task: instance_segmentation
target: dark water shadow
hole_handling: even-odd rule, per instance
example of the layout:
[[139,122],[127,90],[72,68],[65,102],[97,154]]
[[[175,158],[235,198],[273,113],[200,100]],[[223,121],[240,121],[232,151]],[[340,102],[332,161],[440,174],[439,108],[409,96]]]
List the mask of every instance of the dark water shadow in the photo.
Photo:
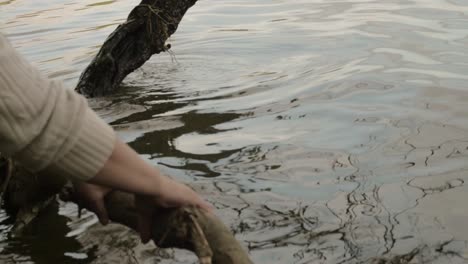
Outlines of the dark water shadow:
[[[7,244],[1,253],[0,259],[0,263],[25,263],[48,264],[52,263],[75,264],[82,264],[89,263],[96,259],[94,252],[96,248],[84,249],[81,243],[77,241],[75,237],[66,236],[72,229],[67,225],[69,218],[58,214],[58,203],[54,203],[48,207],[25,229],[23,234],[17,238],[9,238]],[[1,225],[11,225],[11,219],[6,219]]]
[[[128,143],[134,150],[143,155],[148,155],[152,158],[173,158],[185,161],[183,165],[179,166],[162,163],[159,163],[170,168],[177,169],[200,172],[199,176],[210,177],[215,177],[221,174],[212,170],[206,163],[215,163],[221,160],[229,157],[236,153],[240,152],[242,148],[226,150],[220,150],[216,153],[202,154],[184,152],[176,147],[175,140],[180,137],[187,134],[196,133],[202,135],[209,135],[229,131],[226,129],[220,129],[215,126],[232,121],[247,115],[249,113],[225,112],[200,112],[193,110],[169,116],[182,124],[168,129],[161,129],[156,126],[151,128],[151,131],[144,133]],[[183,108],[197,103],[197,99],[180,101],[173,101],[183,96],[168,89],[161,89],[156,93],[137,94],[139,95],[133,98],[131,94],[122,93],[112,103],[117,104],[124,100],[128,103],[145,107],[144,111],[134,113],[109,123],[114,126],[130,126],[135,123],[160,119],[159,115]],[[137,89],[133,86],[132,90]]]

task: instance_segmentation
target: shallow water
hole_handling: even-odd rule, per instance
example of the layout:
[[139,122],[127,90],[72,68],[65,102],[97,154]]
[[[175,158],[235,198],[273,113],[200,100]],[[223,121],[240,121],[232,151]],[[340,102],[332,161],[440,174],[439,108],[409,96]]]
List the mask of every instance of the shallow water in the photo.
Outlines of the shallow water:
[[[168,54],[157,55],[126,79],[121,90],[116,95],[91,100],[90,104],[146,159],[177,179],[193,183],[218,208],[217,213],[234,231],[239,240],[248,248],[255,263],[366,263],[375,257],[400,255],[419,248],[413,263],[464,263],[468,261],[468,232],[464,224],[468,218],[466,207],[468,170],[468,73],[468,2],[460,0],[349,0],[345,1],[305,0],[263,0],[245,1],[205,0],[197,3],[185,16],[177,32],[170,40],[175,57]],[[71,88],[108,34],[119,24],[138,1],[45,0],[41,1],[0,0],[0,29],[8,34],[14,45],[49,77],[63,80]],[[163,258],[162,263],[193,263],[190,253],[179,251],[157,251],[139,246],[133,233],[118,227],[100,227],[91,213],[77,220],[75,207],[69,204],[61,204],[58,217],[53,209],[41,219],[33,235],[17,240],[7,239],[7,232],[10,227],[7,216],[0,211],[0,262],[11,263],[123,263],[152,263]]]

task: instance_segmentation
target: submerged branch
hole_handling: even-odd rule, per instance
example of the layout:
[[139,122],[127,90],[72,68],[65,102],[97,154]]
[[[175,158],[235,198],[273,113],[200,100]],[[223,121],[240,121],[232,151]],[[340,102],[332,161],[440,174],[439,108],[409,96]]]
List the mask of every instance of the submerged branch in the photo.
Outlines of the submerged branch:
[[79,81],[75,90],[80,93],[90,97],[106,95],[116,90],[116,89],[127,75],[143,65],[152,55],[168,50],[171,46],[166,44],[167,39],[176,31],[179,24],[187,10],[196,3],[197,0],[142,0],[140,4],[131,11],[126,22],[118,26],[109,36],[104,43],[96,56],[80,77]]
[[[252,264],[247,254],[225,225],[214,215],[195,208],[163,209],[158,208],[152,220],[152,239],[156,245],[162,248],[180,248],[189,250],[195,253],[203,264]],[[9,161],[0,166],[0,172],[13,171],[4,193],[5,197],[4,206],[11,215],[15,216],[15,235],[21,234],[22,229],[32,222],[40,213],[54,198],[57,193],[62,200],[77,203],[73,188],[57,178],[46,175],[37,175],[29,172],[20,165]],[[136,231],[137,225],[137,215],[134,203],[134,196],[128,193],[113,190],[105,199],[106,207],[110,218],[113,222],[122,224]],[[0,173],[0,184],[6,183],[7,173]],[[42,178],[37,181],[37,177]]]
[[[76,91],[89,97],[104,95],[114,92],[124,78],[130,73],[144,64],[152,55],[168,50],[171,46],[166,44],[167,39],[175,32],[181,20],[188,9],[195,4],[197,0],[142,0],[140,4],[131,11],[126,22],[120,25],[107,39],[96,56],[82,74],[76,87]],[[180,208],[171,210],[159,210],[157,214],[153,219],[153,228],[152,239],[158,247],[174,247],[187,249],[192,251],[199,257],[201,264],[245,264],[252,263],[247,254],[231,233],[216,216],[210,215],[195,208]],[[29,171],[20,165],[0,157],[0,183],[4,207],[9,214],[16,217],[14,232],[17,235],[40,214],[41,210],[48,206],[55,198],[57,193],[64,199],[77,203],[72,188],[66,186],[65,180],[47,175],[38,175]],[[133,229],[137,228],[137,216],[134,204],[133,195],[122,192],[114,191],[106,197],[106,205],[109,216],[112,221],[125,225]]]

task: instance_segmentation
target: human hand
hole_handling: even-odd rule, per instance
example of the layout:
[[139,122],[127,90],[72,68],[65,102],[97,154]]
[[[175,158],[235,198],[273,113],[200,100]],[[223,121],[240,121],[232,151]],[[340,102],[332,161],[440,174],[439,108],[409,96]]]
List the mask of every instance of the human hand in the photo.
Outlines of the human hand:
[[[115,189],[135,194],[135,205],[137,210],[138,222],[138,230],[143,242],[147,242],[151,235],[152,216],[156,207],[168,208],[186,206],[195,206],[203,209],[209,212],[213,207],[186,185],[179,183],[160,173],[158,169],[152,166],[144,160],[131,148],[127,144],[117,139],[113,152],[103,167],[95,176],[90,179],[88,183],[91,183],[111,187]],[[87,189],[86,196],[92,196],[91,202],[97,205],[91,206],[91,210],[97,213],[105,212],[103,198],[110,191],[100,188]],[[101,214],[105,222],[106,214]]]
[[[135,195],[135,204],[138,216],[138,225],[137,229],[140,235],[142,242],[145,243],[149,241],[151,237],[152,219],[156,207],[165,208],[173,208],[187,206],[195,206],[208,212],[212,212],[213,208],[209,203],[205,201],[194,191],[186,185],[175,181],[166,176],[162,176],[158,190],[158,194],[153,196],[143,195]],[[83,182],[74,182],[75,193],[78,199],[78,203],[96,214],[101,224],[106,225],[109,221],[109,219],[104,200],[105,196],[110,193],[112,189],[98,184],[94,184]]]
[[73,183],[76,196],[78,199],[78,205],[83,206],[96,214],[101,224],[106,225],[109,221],[109,219],[104,200],[105,196],[110,193],[113,189],[100,185],[87,183],[85,182],[75,182]]
[[147,243],[151,239],[152,218],[156,207],[169,208],[173,208],[187,206],[195,206],[208,212],[212,212],[213,208],[211,204],[202,199],[198,194],[186,185],[177,182],[167,177],[163,176],[161,183],[159,194],[157,196],[135,195],[135,204],[138,214],[138,231],[143,243]]

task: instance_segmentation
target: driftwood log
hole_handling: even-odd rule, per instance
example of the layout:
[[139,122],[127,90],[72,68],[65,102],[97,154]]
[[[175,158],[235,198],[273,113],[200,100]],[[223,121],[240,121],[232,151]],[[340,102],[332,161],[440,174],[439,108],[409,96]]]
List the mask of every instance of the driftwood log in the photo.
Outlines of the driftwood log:
[[[170,49],[170,45],[166,44],[167,39],[175,32],[182,18],[188,9],[195,4],[197,0],[142,0],[142,2],[131,11],[126,22],[120,25],[107,39],[96,56],[82,74],[75,91],[90,97],[105,95],[114,92],[126,76],[142,65],[153,55]],[[252,263],[247,254],[223,223],[215,216],[194,208],[179,208],[181,209],[163,210],[159,209],[153,220],[152,239],[158,247],[173,247],[187,249],[193,251],[203,264],[214,263],[221,264],[241,264]],[[0,203],[10,215],[15,217],[15,224],[12,231],[12,235],[21,235],[22,230],[38,216],[43,209],[55,201],[58,193],[62,200],[78,203],[72,189],[67,181],[58,176],[33,174],[20,165],[0,156]],[[106,197],[106,205],[111,221],[136,229],[137,220],[133,195],[118,191],[114,191]]]
[[[195,208],[163,209],[158,208],[153,220],[152,239],[156,245],[162,248],[183,248],[194,252],[202,264],[245,264],[252,263],[247,254],[224,224],[214,215]],[[0,187],[3,206],[8,213],[15,217],[15,224],[11,232],[13,236],[20,236],[23,229],[33,222],[43,209],[55,201],[56,193],[62,200],[78,203],[72,187],[62,177],[47,175],[40,175],[30,172],[25,168],[15,162],[2,158],[0,165]],[[118,191],[113,191],[106,197],[105,202],[111,221],[122,224],[134,230],[137,226],[137,217],[133,195]]]
[[98,54],[84,71],[81,76],[75,90],[80,93],[89,97],[100,96],[108,94],[114,91],[121,83],[126,76],[141,66],[154,54],[166,51],[170,49],[170,45],[166,43],[167,39],[174,33],[187,10],[196,3],[197,0],[144,0],[130,12],[126,22],[120,25],[107,39],[102,46]]

